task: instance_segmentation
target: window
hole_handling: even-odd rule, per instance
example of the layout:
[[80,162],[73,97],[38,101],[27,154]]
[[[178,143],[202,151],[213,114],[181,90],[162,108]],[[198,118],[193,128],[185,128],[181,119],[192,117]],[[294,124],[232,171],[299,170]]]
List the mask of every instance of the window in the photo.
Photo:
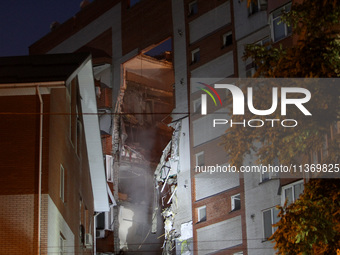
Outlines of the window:
[[272,34],[272,38],[274,42],[278,41],[286,37],[290,34],[291,34],[292,30],[291,26],[289,26],[281,21],[281,16],[283,12],[289,12],[291,8],[291,3],[288,4],[274,11],[271,15],[271,21]]
[[80,156],[81,148],[81,138],[82,124],[80,118],[78,118],[77,121],[77,138],[76,151],[78,156]]
[[304,188],[303,182],[302,180],[285,186],[282,189],[281,202],[283,206],[286,200],[287,200],[288,205],[296,201],[303,192]]
[[188,16],[190,16],[194,15],[198,13],[198,6],[197,1],[194,1],[189,3],[189,7]]
[[251,0],[249,4],[248,10],[248,14],[249,16],[254,14],[260,11],[260,5],[259,0]]
[[198,113],[200,111],[201,107],[201,99],[200,98],[198,99],[193,101],[194,113]]
[[64,255],[65,251],[65,240],[62,234],[60,232],[59,241],[59,253],[60,255]]
[[192,62],[191,61],[192,64],[197,63],[200,59],[200,49],[198,48],[194,50],[191,52],[191,60]]
[[228,47],[226,46],[232,45],[232,32],[229,32],[223,35],[223,47]]
[[65,201],[65,171],[63,166],[61,163],[60,168],[60,197],[63,202]]
[[197,210],[198,214],[198,222],[201,222],[206,221],[206,206],[201,206],[203,207],[199,207]]
[[128,0],[128,8],[131,8],[132,7],[141,1],[142,0]]
[[204,157],[204,153],[203,151],[196,154],[196,166],[204,166],[205,162]]
[[[247,65],[246,66],[246,77],[249,78],[253,77],[258,68],[258,67],[253,61]],[[270,41],[269,37],[266,37],[254,43],[255,45],[262,46],[267,45],[266,48],[267,50],[271,47],[269,43],[270,43]]]
[[[261,178],[260,182],[264,182],[275,178],[278,177],[278,173],[270,171],[265,171],[267,172],[262,171],[261,174]],[[274,158],[274,159],[271,165],[274,167],[277,166],[279,166],[279,162],[278,158]]]
[[241,199],[240,194],[238,194],[231,197],[231,207],[232,211],[239,210],[241,209]]
[[242,251],[240,252],[233,253],[233,255],[243,255],[243,252]]
[[274,207],[273,208],[263,211],[263,217],[264,235],[264,239],[267,239],[275,232],[276,228],[271,225],[278,223],[277,222],[279,221],[279,217],[278,216],[279,210]]

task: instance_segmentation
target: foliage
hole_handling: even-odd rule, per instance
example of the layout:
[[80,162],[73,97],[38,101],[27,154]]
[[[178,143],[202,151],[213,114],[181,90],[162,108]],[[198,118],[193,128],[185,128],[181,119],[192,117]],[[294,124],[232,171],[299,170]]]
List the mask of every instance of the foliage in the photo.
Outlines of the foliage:
[[[298,120],[298,125],[294,128],[285,128],[278,125],[274,128],[267,125],[260,128],[244,128],[240,125],[236,125],[228,129],[224,137],[223,145],[228,154],[230,163],[239,166],[243,164],[246,155],[252,152],[257,153],[258,163],[269,164],[277,157],[282,165],[287,165],[298,162],[311,162],[311,152],[324,150],[325,140],[327,140],[327,152],[323,156],[323,163],[340,163],[340,135],[333,133],[332,138],[330,128],[340,120],[340,87],[337,83],[340,76],[340,2],[336,0],[306,0],[293,4],[290,12],[283,15],[282,20],[293,27],[292,44],[284,47],[278,44],[260,46],[255,44],[247,46],[244,59],[251,58],[258,70],[253,77],[278,78],[330,78],[326,85],[321,83],[307,88],[312,92],[312,100],[304,106],[312,113],[312,118],[303,116],[299,111],[289,113],[285,118]],[[305,189],[304,194],[293,204],[282,207],[279,215],[281,219],[277,225],[278,229],[271,238],[276,241],[276,247],[280,254],[336,254],[336,249],[340,249],[340,183],[339,179],[310,180]],[[267,100],[272,98],[272,90],[265,86],[259,86],[254,93],[254,106],[258,109],[268,109],[272,104]],[[233,121],[238,121],[261,118],[247,111],[244,116],[232,116]],[[282,119],[280,112],[276,111],[270,116],[266,116],[267,119]],[[276,87],[281,88],[281,84],[277,82]]]
[[[288,164],[303,160],[307,161],[309,156],[312,151],[322,150],[326,135],[330,134],[330,126],[334,125],[339,119],[340,113],[340,87],[337,83],[338,79],[331,79],[340,76],[340,2],[336,0],[317,0],[313,1],[305,1],[300,4],[293,4],[291,12],[284,14],[283,20],[293,26],[293,34],[291,38],[295,43],[285,48],[279,45],[268,46],[250,45],[246,48],[245,59],[251,57],[258,68],[254,77],[279,78],[330,78],[328,85],[322,84],[308,87],[312,94],[312,101],[305,106],[312,112],[313,118],[305,118],[299,111],[291,112],[285,118],[298,120],[298,126],[294,128],[286,128],[282,127],[272,128],[268,125],[260,128],[244,128],[239,125],[228,129],[223,144],[230,157],[230,163],[237,166],[241,165],[246,154],[253,150],[257,152],[259,163],[272,163],[276,157],[283,164]],[[265,87],[258,87],[254,99],[254,105],[258,109],[269,109],[272,90]],[[334,138],[333,145],[329,146],[328,157],[324,158],[325,162],[334,163],[340,161],[339,144],[340,137]],[[244,116],[233,116],[234,121],[247,120],[258,117],[247,111]],[[266,118],[277,119],[283,119],[279,111]],[[280,89],[281,84],[274,85]]]
[[305,185],[304,192],[296,202],[288,206],[279,207],[280,211],[279,216],[282,219],[275,225],[278,229],[270,239],[277,241],[275,246],[279,254],[291,255],[306,254],[335,254],[340,245],[340,179],[314,179]]

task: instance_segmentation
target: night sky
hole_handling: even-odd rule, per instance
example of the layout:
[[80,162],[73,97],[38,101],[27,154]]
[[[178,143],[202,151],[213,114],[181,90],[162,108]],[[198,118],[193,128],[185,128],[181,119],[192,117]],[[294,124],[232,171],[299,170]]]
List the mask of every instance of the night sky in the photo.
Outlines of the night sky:
[[55,21],[62,23],[70,18],[80,11],[80,6],[81,0],[6,0],[2,0],[0,4],[0,56],[7,56],[28,55],[28,47],[43,36],[50,32],[50,24]]

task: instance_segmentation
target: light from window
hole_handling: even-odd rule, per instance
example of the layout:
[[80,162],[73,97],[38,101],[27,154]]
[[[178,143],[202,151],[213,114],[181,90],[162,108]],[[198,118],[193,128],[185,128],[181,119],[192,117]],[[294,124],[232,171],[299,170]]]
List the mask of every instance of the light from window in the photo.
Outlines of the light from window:
[[65,171],[63,165],[60,165],[60,197],[63,202],[64,202],[65,198]]
[[191,52],[192,58],[192,64],[195,63],[197,63],[200,59],[200,49],[198,49],[200,48],[196,49]]
[[226,46],[232,45],[232,32],[229,32],[223,35],[223,47],[228,47]]
[[303,181],[299,181],[292,184],[290,184],[282,188],[282,196],[281,201],[283,206],[287,199],[287,205],[288,205],[296,201],[303,192],[304,188]]
[[291,8],[291,3],[290,3],[274,11],[271,15],[272,23],[272,27],[273,41],[275,42],[280,40],[286,37],[290,34],[291,34],[292,30],[291,26],[289,26],[281,21],[281,17],[283,12],[289,12]]
[[231,197],[231,207],[232,211],[238,210],[241,209],[241,199],[240,194],[238,194]]
[[205,162],[204,157],[204,153],[203,151],[196,154],[196,166],[204,166]]
[[206,221],[206,206],[203,206],[197,209],[198,213],[198,222],[201,222]]
[[198,6],[197,1],[192,1],[194,2],[190,2],[189,5],[189,11],[188,16],[190,16],[194,15],[198,13]]
[[264,234],[264,238],[267,239],[276,231],[276,228],[272,226],[275,224],[279,221],[279,217],[277,216],[279,212],[279,210],[274,207],[275,208],[273,208],[263,211],[263,218]]

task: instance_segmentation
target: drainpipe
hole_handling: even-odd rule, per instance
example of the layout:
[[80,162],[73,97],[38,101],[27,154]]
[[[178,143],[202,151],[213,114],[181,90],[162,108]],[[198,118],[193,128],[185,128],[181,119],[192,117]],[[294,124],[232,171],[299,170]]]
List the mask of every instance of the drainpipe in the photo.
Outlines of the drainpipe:
[[42,97],[40,93],[39,86],[37,86],[36,89],[39,98],[40,104],[40,118],[39,137],[39,182],[38,201],[38,227],[37,232],[38,230],[38,241],[37,254],[40,255],[41,253],[41,210],[42,182],[42,149],[43,129],[43,102]]

